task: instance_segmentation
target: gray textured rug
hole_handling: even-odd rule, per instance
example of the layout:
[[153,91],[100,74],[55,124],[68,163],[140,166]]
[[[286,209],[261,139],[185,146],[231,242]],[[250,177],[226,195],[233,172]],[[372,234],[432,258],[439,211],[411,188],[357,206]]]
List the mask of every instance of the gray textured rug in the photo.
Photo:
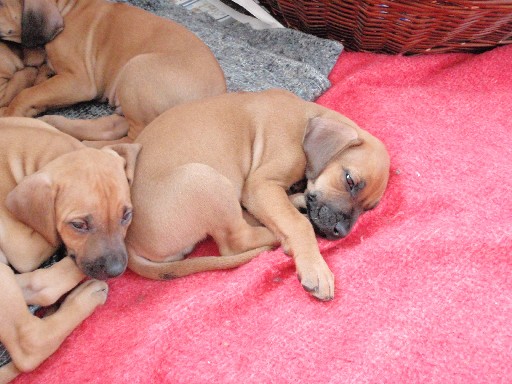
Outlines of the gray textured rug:
[[[181,7],[170,4],[169,0],[127,0],[121,1],[135,5],[164,17],[180,22],[199,36],[211,49],[219,61],[225,73],[229,91],[256,91],[276,87],[287,89],[307,100],[314,100],[324,92],[330,85],[327,77],[343,48],[339,42],[322,39],[292,29],[276,29],[256,31],[241,23],[223,25],[206,14],[192,13]],[[89,118],[101,116],[112,112],[111,108],[99,102],[89,102],[51,112],[75,118]],[[0,367],[10,361],[9,355],[0,343]],[[38,307],[30,306],[29,310],[34,314]]]
[[[290,29],[253,30],[249,26],[237,22],[226,25],[218,22],[208,15],[203,13],[190,12],[182,7],[171,4],[169,0],[118,0],[123,2],[138,6],[160,16],[172,19],[184,25],[196,34],[210,47],[224,71],[229,91],[257,91],[275,87],[287,89],[307,100],[314,100],[331,85],[327,77],[344,47],[338,42],[320,38]],[[89,118],[103,115],[113,112],[107,105],[96,102],[87,102],[73,107],[61,109],[57,113],[72,117]]]

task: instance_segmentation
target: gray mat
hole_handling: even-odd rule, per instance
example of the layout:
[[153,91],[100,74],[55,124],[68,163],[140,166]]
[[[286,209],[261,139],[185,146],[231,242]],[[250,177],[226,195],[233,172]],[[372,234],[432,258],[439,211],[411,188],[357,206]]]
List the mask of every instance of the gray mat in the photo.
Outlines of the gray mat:
[[[343,48],[339,42],[322,39],[292,29],[277,29],[257,31],[241,23],[221,24],[206,14],[192,13],[181,7],[170,4],[169,0],[125,0],[120,2],[126,2],[181,23],[198,35],[210,48],[219,61],[225,73],[229,91],[256,91],[277,87],[287,89],[307,100],[314,100],[331,86],[327,77]],[[75,118],[92,118],[112,113],[112,109],[105,104],[97,102],[88,102],[51,112]],[[0,367],[10,361],[9,355],[0,343]],[[32,306],[28,309],[33,313],[38,309]]]
[[[170,3],[170,0],[118,0],[140,7],[163,17],[169,18],[183,24],[197,35],[210,47],[224,71],[229,91],[257,91],[275,87],[287,89],[307,100],[314,100],[330,87],[330,83],[327,77],[344,47],[338,42],[320,38],[290,29],[253,30],[249,26],[237,22],[226,25],[218,22],[208,15],[203,13],[190,12],[184,8]],[[96,102],[89,102],[51,112],[75,118],[85,118],[101,116],[113,112],[107,105]]]

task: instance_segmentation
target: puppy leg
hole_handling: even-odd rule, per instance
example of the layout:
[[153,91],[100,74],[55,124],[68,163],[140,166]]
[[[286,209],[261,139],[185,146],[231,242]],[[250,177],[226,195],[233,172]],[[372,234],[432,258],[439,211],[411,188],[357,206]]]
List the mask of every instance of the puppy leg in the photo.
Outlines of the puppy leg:
[[14,73],[10,79],[1,79],[4,84],[0,84],[0,92],[2,95],[0,98],[0,107],[7,106],[13,99],[16,96],[24,89],[30,87],[34,84],[37,74],[37,68],[28,67],[20,70]]
[[11,362],[0,368],[0,384],[6,384],[13,380],[16,377],[21,373],[12,362]]
[[[106,283],[94,280],[90,280],[82,284],[70,293],[56,313],[42,319],[32,315],[27,309],[22,292],[18,286],[14,274],[8,266],[0,263],[0,308],[9,308],[9,311],[2,311],[2,317],[0,323],[0,340],[10,354],[15,368],[23,373],[33,370],[54,352],[71,332],[100,305],[105,302],[108,289]],[[8,373],[13,374],[17,371],[11,367],[7,367]]]
[[39,67],[38,68],[38,72],[36,78],[34,82],[34,86],[42,82],[47,80],[56,74],[53,71],[47,64],[44,64]]
[[34,271],[15,275],[16,280],[23,293],[24,298],[27,304],[43,306],[48,306],[55,303],[64,293],[68,292],[83,280],[85,276],[76,265],[75,261],[68,257],[64,257],[63,259],[48,268],[42,269],[38,269]]
[[254,226],[248,223],[243,214],[240,205],[236,199],[237,204],[230,204],[229,212],[224,211],[228,216],[219,217],[219,225],[212,229],[210,234],[215,241],[219,249],[220,255],[225,256],[243,253],[253,249],[278,245],[277,239],[269,229],[263,226]]
[[94,119],[72,119],[57,115],[45,115],[38,118],[42,120],[63,132],[68,134],[80,140],[105,141],[117,140],[127,135],[129,126],[127,120],[122,116],[115,114],[110,115]]
[[[244,220],[241,207],[238,199],[239,193],[230,181],[210,167],[202,164],[185,164],[162,178],[147,180],[136,179],[132,192],[132,203],[137,214],[129,228],[126,240],[129,257],[129,268],[140,275],[154,279],[166,279],[184,276],[201,271],[233,268],[247,262],[263,251],[269,249],[277,243],[275,236],[265,226],[253,227]],[[210,234],[218,245],[221,256],[203,256],[183,260],[184,256],[193,249],[196,243],[203,239]]]
[[51,108],[69,106],[80,102],[92,100],[98,95],[94,85],[91,85],[86,78],[78,78],[71,74],[58,74],[32,87],[24,89],[14,98],[5,111],[5,116],[19,116],[32,117]]
[[242,199],[244,205],[259,221],[272,230],[280,241],[285,251],[294,258],[299,279],[305,290],[317,298],[323,300],[331,300],[334,296],[334,277],[320,253],[312,225],[292,204],[284,189],[276,183],[263,177],[259,177],[253,174],[246,182]]
[[301,212],[307,209],[304,193],[294,193],[296,194],[288,195],[290,201],[294,206],[296,208]]

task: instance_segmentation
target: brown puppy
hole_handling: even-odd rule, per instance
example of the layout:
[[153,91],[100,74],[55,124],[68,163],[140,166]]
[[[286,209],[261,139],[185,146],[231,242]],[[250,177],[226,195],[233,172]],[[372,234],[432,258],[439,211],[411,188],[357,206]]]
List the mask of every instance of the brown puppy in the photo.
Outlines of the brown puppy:
[[34,116],[53,107],[60,107],[94,99],[107,101],[116,108],[116,114],[96,120],[72,120],[59,116],[44,116],[44,120],[81,140],[115,140],[126,136],[133,140],[148,123],[168,108],[180,103],[222,93],[226,90],[224,75],[219,65],[209,48],[191,32],[179,24],[132,6],[101,0],[10,0],[0,8],[0,30],[9,30],[3,34],[3,39],[20,42],[28,47],[46,44],[47,60],[56,75],[47,81],[23,91],[14,99],[5,112],[5,116]]
[[[314,103],[304,101],[287,91],[271,90],[265,92],[227,94],[174,107],[154,120],[135,141],[143,145],[137,164],[132,193],[135,215],[126,239],[129,256],[129,268],[139,274],[153,279],[166,279],[205,270],[236,267],[278,240],[286,252],[294,258],[299,278],[305,289],[321,300],[331,300],[334,294],[334,277],[320,254],[314,230],[332,239],[347,236],[359,214],[376,206],[384,193],[388,179],[390,160],[383,143],[340,114]],[[182,260],[195,244],[208,235],[215,240],[223,257],[201,257]],[[308,181],[305,193],[310,221],[293,206],[286,191],[305,176]],[[243,218],[240,202],[257,220],[266,227],[250,227]]]
[[[107,284],[101,280],[121,274],[127,266],[127,255],[124,240],[127,228],[131,221],[131,205],[129,183],[133,176],[135,159],[140,149],[139,144],[119,144],[100,150],[86,147],[77,140],[38,120],[26,118],[0,118],[0,127],[0,265],[0,340],[12,356],[12,362],[0,369],[0,382],[6,382],[20,372],[32,370],[53,353],[78,324],[91,314],[94,309],[106,300]],[[77,287],[66,299],[57,312],[42,320],[27,312],[27,304],[50,305],[81,282],[86,275],[98,280],[90,280]],[[50,257],[62,243],[66,246],[68,256],[48,269],[37,269],[40,264]]]

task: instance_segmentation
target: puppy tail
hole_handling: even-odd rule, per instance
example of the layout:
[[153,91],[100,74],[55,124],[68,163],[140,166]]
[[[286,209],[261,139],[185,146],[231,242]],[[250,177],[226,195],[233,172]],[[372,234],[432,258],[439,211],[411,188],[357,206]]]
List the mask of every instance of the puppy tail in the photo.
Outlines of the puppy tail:
[[241,253],[233,255],[221,256],[199,256],[171,262],[154,262],[136,255],[130,254],[128,268],[139,275],[150,279],[159,280],[168,280],[200,272],[230,269],[238,267],[248,262],[262,252],[273,249],[272,247],[264,246]]

